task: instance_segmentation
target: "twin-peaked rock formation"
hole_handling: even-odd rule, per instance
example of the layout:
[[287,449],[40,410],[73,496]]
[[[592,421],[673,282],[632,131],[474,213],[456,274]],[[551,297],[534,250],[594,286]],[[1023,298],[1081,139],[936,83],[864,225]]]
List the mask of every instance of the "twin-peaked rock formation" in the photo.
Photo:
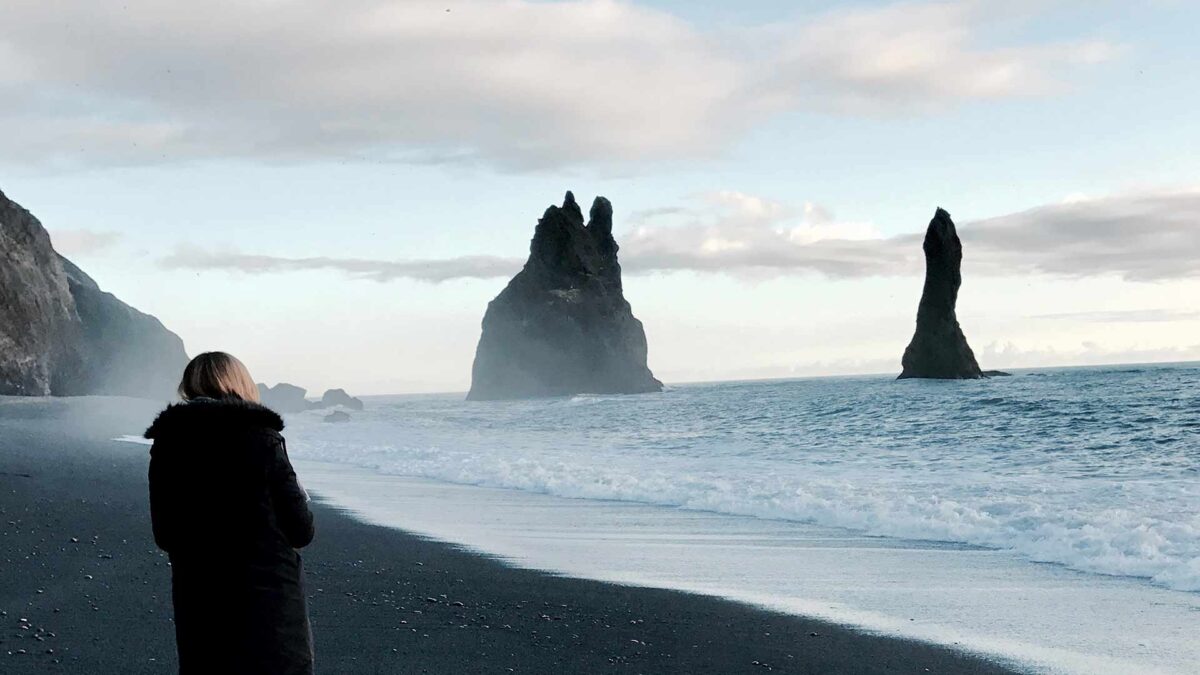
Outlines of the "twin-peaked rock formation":
[[568,191],[562,207],[549,206],[536,228],[525,267],[487,307],[473,368],[469,400],[506,399],[580,394],[642,393],[660,391],[662,386],[647,367],[647,345],[644,330],[624,297],[616,243],[612,235],[612,205],[603,197],[595,198],[587,225],[573,195]]

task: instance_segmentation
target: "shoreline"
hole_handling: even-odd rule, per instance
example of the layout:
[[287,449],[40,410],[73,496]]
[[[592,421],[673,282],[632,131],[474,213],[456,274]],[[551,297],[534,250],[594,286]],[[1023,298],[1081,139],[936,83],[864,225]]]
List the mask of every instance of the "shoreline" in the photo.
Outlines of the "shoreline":
[[[951,673],[1015,673],[1001,664],[925,643],[871,635],[822,621],[778,613],[713,597],[564,577],[512,566],[456,546],[358,520],[329,505],[317,503],[318,537],[304,554],[319,672],[622,672]],[[171,673],[175,662],[167,560],[152,544],[145,502],[146,447],[108,440],[148,422],[158,407],[154,402],[93,398],[85,399],[0,399],[0,558],[9,570],[0,582],[0,657],[7,672]]]
[[[1186,654],[1194,601],[1185,594],[1146,586],[1140,579],[1098,576],[1056,565],[1035,564],[1009,551],[948,543],[866,536],[807,524],[629,502],[560,497],[509,489],[450,483],[310,460],[295,463],[312,492],[365,522],[427,537],[527,570],[636,588],[669,589],[840,626],[861,634],[909,640],[993,659],[1025,672],[1109,674],[1191,672],[1164,654]],[[1125,624],[1126,611],[1139,615],[1142,625]],[[1060,633],[1064,620],[1073,627]]]

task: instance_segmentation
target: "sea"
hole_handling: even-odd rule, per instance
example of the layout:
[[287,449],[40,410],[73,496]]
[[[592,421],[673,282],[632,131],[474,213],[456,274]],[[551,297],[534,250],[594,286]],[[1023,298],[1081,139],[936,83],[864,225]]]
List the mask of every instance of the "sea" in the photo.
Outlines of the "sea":
[[301,479],[312,492],[363,519],[445,540],[517,565],[587,578],[703,593],[987,655],[1035,673],[1200,673],[1200,363],[1014,371],[1013,376],[973,381],[896,380],[888,375],[675,385],[658,394],[575,397],[503,402],[466,402],[462,394],[374,397],[346,424],[325,424],[319,411],[289,416],[287,442]]

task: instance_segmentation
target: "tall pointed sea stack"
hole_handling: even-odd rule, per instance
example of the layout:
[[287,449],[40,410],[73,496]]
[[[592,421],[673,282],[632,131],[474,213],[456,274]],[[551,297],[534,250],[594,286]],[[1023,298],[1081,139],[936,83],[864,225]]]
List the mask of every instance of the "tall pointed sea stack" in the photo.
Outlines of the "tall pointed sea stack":
[[102,290],[91,278],[53,249],[50,237],[36,217],[0,192],[0,395],[70,395],[103,394],[155,398],[171,396],[187,359],[182,341],[155,318],[142,313]]
[[984,376],[956,318],[955,308],[961,281],[962,246],[949,213],[939,207],[928,227],[923,246],[926,262],[926,277],[918,311],[915,333],[903,356],[902,363],[903,369],[899,378],[964,379],[976,379]]
[[469,401],[586,394],[639,393],[661,391],[662,385],[647,368],[647,343],[643,327],[624,297],[616,243],[612,235],[612,205],[603,197],[595,198],[587,225],[572,193],[568,192],[562,207],[549,206],[536,228],[525,267],[487,307],[473,368]]

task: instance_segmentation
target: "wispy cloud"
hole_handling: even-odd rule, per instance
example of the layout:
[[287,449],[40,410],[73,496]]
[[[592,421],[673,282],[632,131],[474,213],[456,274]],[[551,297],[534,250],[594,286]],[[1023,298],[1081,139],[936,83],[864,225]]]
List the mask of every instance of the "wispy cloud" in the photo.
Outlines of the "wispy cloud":
[[1079,69],[1112,58],[1118,47],[1099,40],[1048,41],[1034,37],[998,47],[989,26],[1025,10],[973,0],[908,2],[805,16],[786,22],[735,29],[705,29],[665,11],[622,0],[460,0],[442,5],[421,0],[280,0],[268,3],[220,0],[199,5],[129,0],[116,7],[103,3],[75,3],[67,13],[54,2],[0,3],[0,24],[7,28],[0,44],[0,125],[23,132],[0,135],[0,156],[24,163],[146,164],[214,157],[280,161],[320,158],[436,162],[479,161],[519,169],[705,156],[720,153],[748,129],[781,112],[804,110],[841,114],[911,114],[968,101],[1051,94],[1068,87]]
[[902,274],[918,269],[920,233],[885,239],[871,224],[838,222],[826,208],[811,202],[796,206],[732,190],[705,195],[696,206],[673,212],[659,212],[674,222],[664,224],[665,217],[646,220],[622,239],[622,268],[632,273],[686,270],[759,276],[779,274],[814,273],[836,278]]
[[881,111],[934,109],[955,101],[1043,95],[1060,91],[1066,86],[1063,75],[1070,68],[1109,61],[1122,50],[1118,45],[1094,39],[985,48],[977,46],[989,22],[1030,12],[1016,2],[997,12],[999,3],[963,2],[903,2],[882,6],[832,11],[810,22],[780,28],[792,32],[776,56],[772,91],[778,96],[803,97],[801,105],[822,107],[838,111],[878,115]]
[[[914,222],[911,234],[884,237],[870,224],[838,221],[830,211],[813,202],[796,206],[728,190],[707,195],[694,206],[653,208],[635,217],[636,227],[621,236],[621,265],[628,274],[690,271],[748,276],[814,274],[835,278],[914,275],[923,271],[921,245],[925,224]],[[968,274],[990,276],[1041,274],[1063,277],[1117,276],[1132,281],[1159,281],[1200,277],[1200,189],[1141,193],[1096,199],[1080,199],[959,225]],[[167,268],[238,270],[249,274],[330,269],[378,281],[405,278],[436,282],[459,278],[510,277],[523,263],[516,257],[471,256],[443,259],[397,261],[330,257],[289,258],[184,248],[160,261]],[[1155,320],[1150,313],[1140,320]]]
[[1153,323],[1200,320],[1200,311],[1194,311],[1163,309],[1144,309],[1142,310],[1123,310],[1072,312],[1036,315],[1031,318],[1058,321],[1079,321],[1095,323]]
[[1070,277],[1114,274],[1130,280],[1145,281],[1200,277],[1200,188],[1175,191],[1148,192],[1095,199],[1080,199],[971,223],[959,230],[965,246],[979,262],[979,270],[991,274],[1019,274],[1033,272]]
[[[1113,275],[1138,282],[1200,277],[1200,189],[1137,193],[1096,199],[1078,198],[1013,214],[958,224],[970,275],[1008,276],[1035,273],[1066,277]],[[694,211],[680,224],[658,227],[642,224],[626,240],[625,267],[631,271],[690,270],[778,274],[815,272],[831,277],[891,276],[919,273],[922,269],[920,244],[924,228],[915,223],[911,234],[881,238],[870,225],[839,222],[815,204],[796,209],[735,193],[724,193],[714,209]]]
[[409,279],[436,283],[456,279],[478,279],[511,276],[522,267],[523,261],[489,256],[468,256],[446,259],[391,261],[351,258],[323,257],[292,258],[231,252],[221,252],[185,247],[159,259],[159,265],[165,269],[188,270],[223,270],[254,274],[278,273],[325,270],[342,272],[352,277],[384,282],[400,279]]
[[[1078,198],[998,217],[958,224],[970,275],[1011,276],[1034,273],[1065,277],[1113,275],[1138,282],[1200,277],[1200,189],[1136,193],[1095,199]],[[915,222],[911,234],[883,238],[868,224],[839,222],[820,206],[809,203],[798,209],[737,193],[720,193],[707,209],[691,210],[681,223],[657,227],[644,223],[626,237],[624,267],[632,271],[691,270],[756,274],[817,273],[836,278],[917,274],[923,269],[920,242],[924,228]]]
[[1009,342],[986,344],[977,354],[980,361],[988,363],[989,367],[1006,368],[1024,368],[1118,364],[1188,362],[1200,360],[1200,344],[1171,347],[1110,347],[1091,342],[1084,342],[1073,348],[1025,347]]

